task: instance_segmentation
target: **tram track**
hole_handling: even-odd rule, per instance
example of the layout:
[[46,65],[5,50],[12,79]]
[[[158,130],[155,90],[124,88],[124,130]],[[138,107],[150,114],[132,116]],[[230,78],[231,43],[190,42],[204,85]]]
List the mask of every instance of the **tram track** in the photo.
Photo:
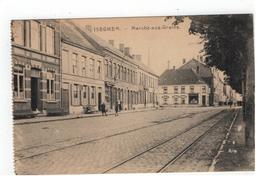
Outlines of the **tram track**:
[[[173,118],[168,119],[159,121],[157,122],[153,122],[153,124],[144,126],[134,129],[128,130],[113,134],[98,138],[84,141],[78,142],[78,143],[60,147],[61,148],[52,149],[48,151],[38,153],[27,156],[20,156],[21,152],[20,154],[19,152],[27,151],[31,149],[44,147],[45,146],[51,146],[49,145],[43,145],[35,146],[28,148],[23,149],[15,151],[15,157],[18,158],[14,160],[16,161],[23,160],[32,158],[50,153],[67,149],[72,147],[81,145],[95,142],[99,141],[113,137],[120,135],[121,135],[148,128],[164,124],[181,119],[189,117],[206,112],[209,112],[207,111],[200,111],[198,112],[186,114],[185,116],[180,115]],[[225,110],[223,110],[208,117],[207,119],[209,119],[218,115],[222,113]],[[65,142],[64,139],[63,141],[56,142],[53,144],[58,143]],[[204,119],[202,122],[205,121]]]
[[[147,152],[151,152],[169,142],[187,133],[193,129],[215,118],[223,112],[223,111],[211,116],[205,120],[194,126],[185,130],[177,135],[176,135],[157,144],[152,146],[151,147],[136,154],[118,163],[102,172],[103,173],[111,173],[109,172],[117,173],[116,171],[114,172],[114,171],[122,166],[135,159],[137,159],[143,155],[149,153]],[[209,134],[209,133],[217,124],[225,119],[231,115],[228,114],[218,120],[205,131],[198,137],[185,147],[171,159],[169,160],[162,166],[156,171],[154,171],[158,173],[163,172],[171,165],[179,159],[189,150],[207,135]],[[230,114],[232,114],[232,118],[236,117],[236,116],[238,113],[238,111],[234,111]]]

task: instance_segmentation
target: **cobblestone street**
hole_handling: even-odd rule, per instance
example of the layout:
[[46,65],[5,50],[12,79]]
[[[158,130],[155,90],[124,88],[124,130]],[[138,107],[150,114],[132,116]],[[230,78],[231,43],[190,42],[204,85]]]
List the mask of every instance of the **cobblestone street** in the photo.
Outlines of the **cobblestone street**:
[[[221,138],[223,133],[224,125],[229,123],[232,111],[224,107],[216,108],[210,107],[200,108],[165,108],[161,110],[153,110],[141,112],[120,114],[118,117],[112,116],[84,118],[69,120],[18,125],[14,125],[15,156],[16,174],[68,174],[91,173],[102,173],[106,172],[110,173],[141,172],[156,172],[163,165],[178,153],[212,126],[222,120],[217,128],[221,131],[216,131],[215,136],[211,136],[212,144],[205,140],[205,144],[212,146],[208,149],[218,149]],[[169,167],[167,171],[175,171],[174,167]],[[128,159],[139,154],[139,156],[128,161]],[[159,144],[167,140],[171,140],[161,145]],[[178,168],[183,168],[179,164]],[[184,165],[188,163],[183,161]],[[161,146],[155,147],[156,144]],[[123,163],[117,167],[119,163]],[[205,160],[201,159],[202,163]],[[201,169],[198,166],[197,170]],[[116,167],[111,170],[115,165]]]

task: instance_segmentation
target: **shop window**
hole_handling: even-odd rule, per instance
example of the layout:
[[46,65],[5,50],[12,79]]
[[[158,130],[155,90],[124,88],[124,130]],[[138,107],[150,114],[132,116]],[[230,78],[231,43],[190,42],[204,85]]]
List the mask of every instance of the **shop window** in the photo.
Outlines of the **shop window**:
[[55,73],[53,72],[47,72],[47,100],[55,100],[55,89],[54,82],[55,78],[53,77],[55,77]]
[[24,71],[24,67],[20,66],[15,66],[14,68],[13,79],[14,99],[25,99],[25,86],[24,88],[25,84],[24,82],[25,80]]

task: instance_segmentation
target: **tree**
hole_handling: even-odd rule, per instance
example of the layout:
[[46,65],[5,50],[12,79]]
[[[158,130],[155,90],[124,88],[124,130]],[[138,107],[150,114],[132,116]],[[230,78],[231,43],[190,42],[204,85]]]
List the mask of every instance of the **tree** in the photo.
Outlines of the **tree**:
[[247,43],[248,39],[253,36],[253,21],[252,15],[245,14],[239,15],[220,15],[198,16],[186,16],[168,17],[165,19],[166,21],[173,20],[173,24],[176,28],[181,23],[185,21],[185,18],[189,18],[191,21],[189,32],[191,34],[198,35],[203,41],[200,43],[204,43],[204,48],[202,51],[205,57],[205,63],[210,66],[214,66],[219,69],[223,71],[227,75],[228,79],[227,80],[231,87],[237,91],[237,92],[242,93],[242,83],[247,65],[248,60],[247,49]]

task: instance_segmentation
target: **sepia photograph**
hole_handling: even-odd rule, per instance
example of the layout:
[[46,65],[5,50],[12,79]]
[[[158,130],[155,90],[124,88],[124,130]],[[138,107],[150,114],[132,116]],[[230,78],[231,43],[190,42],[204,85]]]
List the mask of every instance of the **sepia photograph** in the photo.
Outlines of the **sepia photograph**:
[[254,51],[254,14],[214,14],[210,15],[154,16],[53,19],[13,19],[10,24],[11,32],[12,85],[14,165],[15,175],[93,174],[132,173],[220,172],[241,171],[255,171],[255,74]]

